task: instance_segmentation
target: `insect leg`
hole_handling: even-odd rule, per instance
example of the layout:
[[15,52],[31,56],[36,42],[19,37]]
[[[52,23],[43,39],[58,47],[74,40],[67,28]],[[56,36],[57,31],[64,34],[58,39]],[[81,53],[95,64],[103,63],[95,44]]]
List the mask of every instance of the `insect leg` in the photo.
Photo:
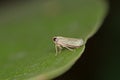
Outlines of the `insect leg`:
[[60,45],[55,45],[56,53],[55,55],[57,56],[57,54],[61,52],[62,48]]
[[68,47],[64,46],[66,48],[71,51],[72,51],[74,50]]
[[58,46],[58,50],[60,54],[62,49],[62,48],[59,44]]
[[56,44],[55,47],[56,52],[55,56],[57,56],[58,50],[58,48]]

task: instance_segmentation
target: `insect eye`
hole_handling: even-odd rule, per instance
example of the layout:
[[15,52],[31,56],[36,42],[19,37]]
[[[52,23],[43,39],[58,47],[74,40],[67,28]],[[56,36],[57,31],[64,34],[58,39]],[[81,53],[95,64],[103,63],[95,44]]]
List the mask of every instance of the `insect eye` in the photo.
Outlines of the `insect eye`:
[[53,38],[53,41],[57,41],[57,38]]

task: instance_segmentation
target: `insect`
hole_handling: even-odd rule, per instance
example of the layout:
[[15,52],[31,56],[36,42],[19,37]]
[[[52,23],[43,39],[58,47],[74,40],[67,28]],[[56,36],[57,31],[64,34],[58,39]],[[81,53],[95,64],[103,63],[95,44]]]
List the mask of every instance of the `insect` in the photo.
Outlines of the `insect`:
[[57,37],[53,37],[53,41],[55,44],[56,54],[57,56],[58,51],[60,53],[63,47],[69,49],[67,50],[73,51],[74,48],[78,48],[84,44],[84,43],[83,39],[69,38],[68,37],[56,36]]

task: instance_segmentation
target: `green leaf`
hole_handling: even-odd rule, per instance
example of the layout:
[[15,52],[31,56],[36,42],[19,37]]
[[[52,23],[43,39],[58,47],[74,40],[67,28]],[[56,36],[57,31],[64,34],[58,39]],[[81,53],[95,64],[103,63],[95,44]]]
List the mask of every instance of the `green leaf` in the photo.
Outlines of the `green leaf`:
[[66,49],[62,50],[62,52],[56,56],[55,55],[55,51],[54,44],[52,41],[52,37],[55,36],[61,36],[75,38],[83,38],[85,42],[98,30],[100,26],[103,21],[107,11],[107,5],[105,1],[101,0],[52,0],[48,1],[44,0],[46,1],[36,1],[22,4],[14,5],[12,7],[8,6],[1,8],[0,19],[0,80],[43,80],[52,79],[60,75],[66,71],[79,59],[83,52],[85,48],[85,45],[81,47],[78,49],[76,49],[72,52]]

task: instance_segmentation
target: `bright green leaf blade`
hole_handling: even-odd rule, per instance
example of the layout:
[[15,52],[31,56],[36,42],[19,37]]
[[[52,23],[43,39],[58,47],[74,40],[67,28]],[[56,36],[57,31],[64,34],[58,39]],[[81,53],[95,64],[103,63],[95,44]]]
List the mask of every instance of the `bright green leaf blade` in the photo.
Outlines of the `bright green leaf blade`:
[[0,61],[0,79],[3,80],[14,80],[12,79],[21,80],[42,80],[51,79],[56,77],[68,70],[76,61],[81,55],[83,52],[85,48],[85,46],[80,47],[79,49],[75,49],[73,52],[66,50],[62,50],[61,54],[55,56],[55,50],[54,45],[52,41],[52,37],[55,36],[62,36],[76,38],[83,38],[86,42],[89,37],[90,37],[97,31],[104,18],[107,11],[107,7],[106,3],[102,0],[58,0],[52,1],[43,1],[26,4],[28,3],[26,3],[21,6],[17,6],[17,7],[11,9],[1,10],[0,19],[0,54],[1,52]]

